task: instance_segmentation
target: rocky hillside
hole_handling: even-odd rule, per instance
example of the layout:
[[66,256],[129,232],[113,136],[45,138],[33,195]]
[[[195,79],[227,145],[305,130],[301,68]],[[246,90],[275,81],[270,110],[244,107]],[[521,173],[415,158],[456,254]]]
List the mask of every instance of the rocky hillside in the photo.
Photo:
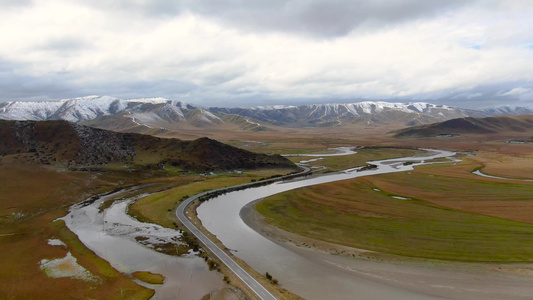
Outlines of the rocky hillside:
[[119,133],[80,125],[63,121],[0,121],[0,156],[10,156],[22,162],[66,165],[72,168],[103,166],[110,164],[124,164],[133,167],[163,168],[167,166],[177,167],[186,170],[202,171],[246,169],[277,167],[295,167],[290,161],[278,155],[258,154],[224,144],[207,138],[203,138],[191,141],[184,141],[176,139],[164,139],[151,136],[131,133]]
[[449,136],[473,134],[508,134],[517,133],[525,135],[533,134],[533,115],[523,115],[521,116],[502,116],[482,118],[474,118],[470,117],[454,119],[432,124],[416,126],[411,127],[392,132],[395,137],[422,137]]

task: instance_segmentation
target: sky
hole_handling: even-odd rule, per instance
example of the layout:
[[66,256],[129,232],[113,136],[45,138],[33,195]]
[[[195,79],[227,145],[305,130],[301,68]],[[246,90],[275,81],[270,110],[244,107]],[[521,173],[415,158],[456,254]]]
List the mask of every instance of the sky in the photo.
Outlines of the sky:
[[92,95],[106,95],[120,98],[163,97],[205,106],[246,106],[284,104],[339,103],[356,102],[365,100],[402,102],[421,101],[466,108],[480,108],[504,105],[533,107],[533,0],[248,0],[7,0],[0,0],[0,102],[62,99]]

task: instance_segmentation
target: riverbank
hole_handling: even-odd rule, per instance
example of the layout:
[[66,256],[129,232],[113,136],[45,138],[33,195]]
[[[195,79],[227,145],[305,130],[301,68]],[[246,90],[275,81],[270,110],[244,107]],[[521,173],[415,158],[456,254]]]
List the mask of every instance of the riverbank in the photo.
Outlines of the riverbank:
[[285,248],[317,263],[343,271],[347,276],[362,277],[372,281],[401,288],[430,297],[458,299],[523,299],[532,296],[533,264],[498,264],[464,263],[407,258],[333,244],[297,235],[272,226],[265,222],[263,216],[253,209],[253,206],[263,199],[259,199],[243,207],[240,213],[242,219],[249,227],[271,241]]
[[[532,278],[518,277],[519,273],[530,272],[530,265],[496,265],[509,270],[510,274],[495,272],[483,269],[469,269],[470,266],[480,266],[482,263],[454,264],[448,265],[438,261],[391,261],[379,262],[385,258],[366,258],[354,259],[301,247],[296,247],[290,243],[276,243],[257,232],[244,223],[240,216],[241,209],[252,201],[288,191],[335,182],[346,184],[347,180],[370,175],[381,175],[371,177],[392,176],[396,172],[407,171],[405,175],[410,176],[415,164],[420,168],[434,168],[430,166],[419,166],[436,161],[441,162],[441,158],[452,157],[455,153],[445,151],[433,150],[424,156],[408,157],[370,162],[378,167],[360,172],[354,170],[295,181],[281,183],[229,193],[210,200],[198,207],[197,212],[203,226],[213,234],[228,248],[253,268],[263,274],[267,272],[278,279],[281,286],[307,299],[406,299],[522,299],[533,294]],[[328,211],[314,209],[310,211],[325,215]],[[391,196],[389,201],[412,202],[405,200],[395,200]],[[443,165],[455,166],[455,160]],[[379,193],[371,188],[372,193]],[[289,211],[281,209],[280,213]],[[364,255],[375,255],[373,252]],[[469,175],[478,179],[477,175]]]

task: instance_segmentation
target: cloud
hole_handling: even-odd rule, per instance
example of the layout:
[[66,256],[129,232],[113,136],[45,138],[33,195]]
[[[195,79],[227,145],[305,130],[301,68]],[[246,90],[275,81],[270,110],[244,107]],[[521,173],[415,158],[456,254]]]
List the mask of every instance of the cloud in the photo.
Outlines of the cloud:
[[150,97],[155,95],[168,98],[179,99],[185,97],[199,87],[191,83],[173,80],[129,80],[125,81],[120,78],[113,79],[107,78],[90,81],[79,81],[76,74],[66,72],[50,73],[45,76],[33,76],[17,73],[21,66],[0,60],[0,101],[23,101],[46,100],[77,97],[81,95],[86,95],[97,94],[114,96],[122,98]]
[[[211,12],[209,16],[237,26],[250,26],[256,29],[272,30],[286,32],[303,33],[310,36],[321,37],[335,37],[344,36],[357,29],[364,29],[394,25],[402,22],[415,20],[419,18],[426,17],[441,13],[447,9],[460,5],[466,4],[470,1],[422,1],[418,0],[398,1],[386,1],[388,2],[359,0],[345,1],[341,0],[327,1],[323,0],[305,1],[291,0],[293,1],[279,1],[277,6],[250,5],[244,9],[230,6],[221,13]],[[252,3],[263,2],[261,1],[253,1]],[[210,3],[215,1],[204,1]]]
[[[452,89],[431,93],[418,95],[414,97],[401,98],[405,101],[409,99],[415,100],[428,99],[437,104],[442,104],[459,107],[475,109],[506,105],[533,107],[533,82],[529,81],[515,81],[511,82],[503,82],[486,85],[481,85],[468,89]],[[513,91],[513,89],[521,93],[510,93],[501,91]]]
[[530,88],[516,87],[518,88],[514,88],[507,92],[501,93],[501,96],[517,96],[532,92],[533,90]]
[[0,0],[0,8],[5,9],[10,9],[21,8],[26,7],[32,5],[34,1],[32,0]]
[[[229,105],[249,105],[274,103],[327,102],[350,101],[354,99],[386,100],[413,99],[442,101],[473,106],[481,102],[529,101],[531,93],[513,94],[533,87],[533,52],[530,48],[533,37],[532,6],[520,0],[432,1],[361,1],[286,0],[258,1],[217,0],[151,1],[146,0],[86,1],[55,0],[28,2],[21,9],[0,10],[0,69],[0,99],[63,98],[96,94],[105,94],[118,97],[163,96],[208,106],[218,103]],[[16,5],[10,1],[2,1],[0,6]]]
[[177,16],[184,13],[190,13],[203,17],[208,18],[244,31],[271,31],[287,33],[303,34],[314,37],[326,38],[343,36],[358,28],[369,28],[387,26],[420,18],[430,17],[458,7],[474,2],[473,0],[393,0],[385,2],[381,1],[355,0],[312,0],[308,1],[292,0],[273,0],[269,1],[257,0],[240,1],[236,0],[191,0],[179,1],[157,0],[142,0],[132,1],[124,0],[114,1],[94,0],[92,1],[78,1],[78,3],[119,14],[127,13],[155,18]]
[[50,40],[44,41],[46,42],[38,47],[40,48],[47,49],[55,51],[74,51],[91,47],[90,43],[87,42],[80,38],[74,37],[63,36],[58,38],[51,38]]
[[114,1],[98,0],[85,1],[81,0],[75,0],[76,3],[80,5],[84,5],[108,12],[114,14],[120,15],[129,14],[135,14],[141,16],[158,18],[177,15],[184,11],[185,6],[184,1],[162,0],[137,0],[133,1],[129,0],[116,0]]

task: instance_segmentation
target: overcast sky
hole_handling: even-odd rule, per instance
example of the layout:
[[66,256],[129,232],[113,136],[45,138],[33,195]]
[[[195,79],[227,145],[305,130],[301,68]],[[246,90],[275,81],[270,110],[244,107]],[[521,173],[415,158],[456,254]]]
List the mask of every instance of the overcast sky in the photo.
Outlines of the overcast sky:
[[164,97],[206,106],[241,106],[282,104],[335,103],[378,100],[402,102],[423,101],[469,108],[503,105],[533,106],[533,0],[225,0],[0,0],[0,101],[60,99],[91,95],[107,95],[121,98]]

